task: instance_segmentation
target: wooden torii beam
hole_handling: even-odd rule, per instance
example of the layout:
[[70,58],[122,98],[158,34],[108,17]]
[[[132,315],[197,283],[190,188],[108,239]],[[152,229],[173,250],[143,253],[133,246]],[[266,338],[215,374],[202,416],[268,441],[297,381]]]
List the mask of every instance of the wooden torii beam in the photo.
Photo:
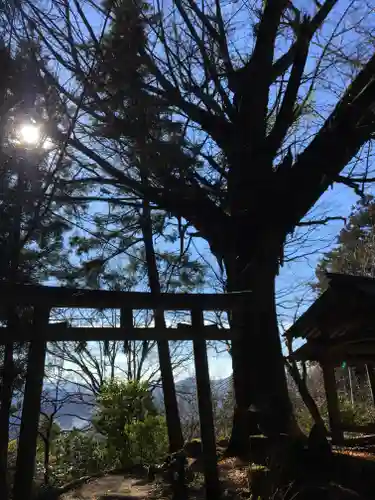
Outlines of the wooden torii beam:
[[33,340],[56,341],[92,341],[111,340],[115,341],[128,340],[169,340],[173,341],[182,340],[193,340],[197,338],[205,340],[234,340],[238,335],[238,331],[227,328],[220,328],[215,325],[209,325],[193,328],[189,325],[181,325],[176,328],[163,328],[159,327],[141,328],[131,327],[127,328],[119,327],[72,327],[57,323],[53,323],[42,329],[36,331],[29,327],[20,328],[15,332],[11,332],[5,327],[0,328],[0,344],[7,342],[26,341]]
[[[193,344],[203,452],[205,456],[205,474],[208,499],[219,495],[219,484],[216,465],[216,452],[210,383],[206,345],[206,340],[226,340],[236,338],[237,331],[204,324],[204,311],[231,311],[249,306],[250,293],[219,294],[163,294],[156,296],[149,293],[94,290],[0,283],[0,309],[2,320],[6,320],[6,312],[17,306],[33,307],[34,313],[33,324],[25,328],[0,328],[0,343],[24,340],[29,341],[29,364],[25,389],[21,431],[19,438],[17,464],[14,491],[14,500],[31,500],[39,419],[40,403],[47,341],[80,340],[84,341],[95,340],[192,340]],[[49,323],[52,308],[120,309],[120,328],[98,327],[71,327],[66,323]],[[176,328],[134,328],[133,323],[133,311],[145,309],[167,311],[174,310],[191,311],[191,325],[180,325]]]
[[103,309],[107,308],[148,309],[152,310],[158,308],[165,310],[189,310],[198,309],[206,311],[217,310],[232,310],[240,308],[251,296],[250,292],[219,294],[210,294],[202,293],[198,294],[182,293],[163,293],[159,295],[154,295],[148,292],[137,292],[94,290],[34,285],[0,283],[0,306],[31,306],[81,308]]

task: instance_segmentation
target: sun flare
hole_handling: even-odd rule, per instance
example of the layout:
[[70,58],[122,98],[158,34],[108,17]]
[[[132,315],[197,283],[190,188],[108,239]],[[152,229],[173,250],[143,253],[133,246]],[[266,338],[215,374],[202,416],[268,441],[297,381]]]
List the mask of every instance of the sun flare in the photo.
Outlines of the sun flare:
[[37,145],[41,139],[41,134],[40,129],[38,126],[31,124],[25,124],[20,127],[20,133],[19,131],[21,143],[22,142],[29,145]]

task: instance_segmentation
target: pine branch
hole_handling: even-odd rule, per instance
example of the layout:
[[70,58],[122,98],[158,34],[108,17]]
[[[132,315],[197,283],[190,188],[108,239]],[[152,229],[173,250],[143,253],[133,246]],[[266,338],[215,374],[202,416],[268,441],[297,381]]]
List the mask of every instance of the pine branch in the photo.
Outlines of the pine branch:
[[[176,216],[181,216],[197,228],[212,246],[216,247],[227,248],[229,241],[227,236],[231,230],[231,226],[229,218],[218,206],[207,197],[203,190],[197,185],[193,187],[182,184],[178,184],[180,195],[176,197],[176,189],[170,189],[175,180],[171,176],[167,180],[167,184],[161,189],[150,187],[145,188],[141,183],[129,177],[123,172],[112,165],[92,149],[85,145],[78,139],[72,137],[68,139],[68,144],[101,167],[104,172],[130,191],[140,197],[145,197],[158,206],[172,213]],[[65,135],[55,128],[51,130],[51,135],[55,140],[64,142],[66,139]],[[215,220],[215,224],[211,223]]]

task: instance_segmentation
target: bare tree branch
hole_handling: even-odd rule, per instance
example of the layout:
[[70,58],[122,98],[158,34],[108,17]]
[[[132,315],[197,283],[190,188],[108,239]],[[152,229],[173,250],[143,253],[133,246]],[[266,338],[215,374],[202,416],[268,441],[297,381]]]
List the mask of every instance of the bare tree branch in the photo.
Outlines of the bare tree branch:
[[301,221],[301,222],[297,224],[297,226],[302,227],[306,226],[321,225],[326,225],[328,222],[340,220],[346,223],[347,218],[340,216],[330,216],[332,217],[327,217],[323,219],[319,220]]

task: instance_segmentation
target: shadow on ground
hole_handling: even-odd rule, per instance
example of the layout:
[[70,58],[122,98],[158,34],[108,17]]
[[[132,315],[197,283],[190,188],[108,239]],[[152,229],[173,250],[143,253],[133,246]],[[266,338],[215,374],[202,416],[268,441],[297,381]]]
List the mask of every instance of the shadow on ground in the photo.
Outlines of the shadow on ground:
[[149,480],[146,478],[141,478],[139,479],[135,479],[133,483],[133,486],[137,487],[138,486],[145,486],[150,484],[150,480]]
[[98,499],[96,500],[139,500],[139,496],[128,495],[122,494],[106,494],[96,498]]

